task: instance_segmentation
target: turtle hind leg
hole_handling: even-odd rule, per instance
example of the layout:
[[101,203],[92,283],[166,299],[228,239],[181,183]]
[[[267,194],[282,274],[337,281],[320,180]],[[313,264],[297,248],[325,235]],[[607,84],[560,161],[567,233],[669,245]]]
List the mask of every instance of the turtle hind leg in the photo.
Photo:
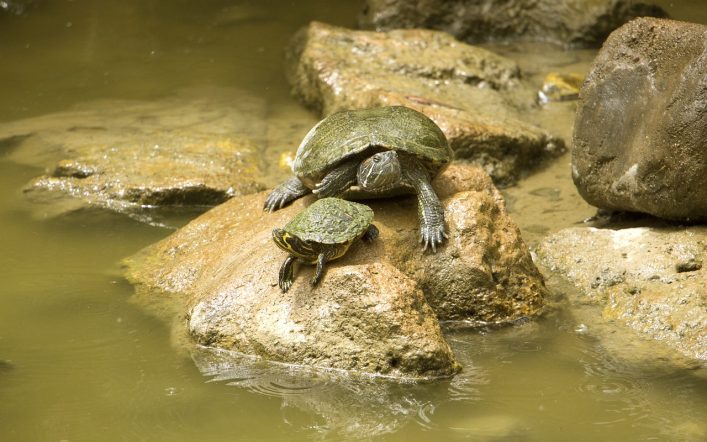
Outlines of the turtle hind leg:
[[275,188],[268,196],[264,204],[264,210],[271,212],[280,209],[289,203],[309,193],[310,189],[305,186],[296,176],[293,176]]
[[278,284],[283,293],[288,291],[291,286],[292,286],[294,278],[294,274],[293,265],[296,259],[293,255],[289,255],[280,267]]
[[363,235],[362,238],[365,242],[371,242],[377,238],[378,238],[379,234],[379,230],[378,229],[375,225],[371,224]]
[[318,256],[316,266],[315,274],[311,281],[311,286],[313,287],[317,285],[320,281],[323,275],[324,266],[327,261],[327,257],[325,253],[320,253]]

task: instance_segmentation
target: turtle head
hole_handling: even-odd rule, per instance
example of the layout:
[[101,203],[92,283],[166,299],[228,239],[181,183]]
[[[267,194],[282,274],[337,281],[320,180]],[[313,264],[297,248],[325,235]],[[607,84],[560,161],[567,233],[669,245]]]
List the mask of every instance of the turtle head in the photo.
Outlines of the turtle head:
[[283,229],[276,228],[272,232],[272,236],[275,243],[283,250],[299,258],[310,260],[314,259],[318,254],[309,243],[290,233]]
[[396,151],[383,151],[375,154],[360,163],[358,170],[357,177],[358,184],[362,189],[369,190],[379,190],[398,185],[401,178],[401,166]]

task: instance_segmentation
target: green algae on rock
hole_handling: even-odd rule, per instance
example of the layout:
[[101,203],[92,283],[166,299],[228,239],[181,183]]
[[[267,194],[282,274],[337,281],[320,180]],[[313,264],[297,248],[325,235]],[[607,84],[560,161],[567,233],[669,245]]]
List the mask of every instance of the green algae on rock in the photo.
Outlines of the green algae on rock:
[[483,49],[467,45],[444,33],[424,30],[399,30],[382,33],[350,30],[317,22],[313,22],[294,36],[287,51],[286,72],[294,93],[305,105],[316,110],[323,116],[342,110],[379,106],[402,105],[419,111],[431,118],[444,132],[457,158],[468,158],[485,169],[498,185],[511,184],[535,165],[565,149],[563,141],[521,118],[519,109],[533,105],[531,96],[524,102],[522,89],[516,90],[521,73],[513,61]]

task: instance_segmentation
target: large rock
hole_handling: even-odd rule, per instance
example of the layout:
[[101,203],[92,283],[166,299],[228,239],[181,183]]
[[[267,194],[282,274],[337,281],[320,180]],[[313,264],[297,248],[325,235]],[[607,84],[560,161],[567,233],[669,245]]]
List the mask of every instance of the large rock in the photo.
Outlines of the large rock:
[[563,151],[564,142],[538,127],[522,120],[520,109],[530,105],[530,95],[518,87],[520,71],[513,61],[483,49],[467,45],[442,32],[419,30],[403,30],[384,33],[356,31],[314,22],[294,36],[287,54],[287,73],[295,94],[304,104],[316,110],[323,116],[339,110],[384,105],[404,105],[423,112],[437,123],[445,133],[457,158],[469,158],[488,172],[498,184],[509,184],[542,160]]
[[603,307],[603,318],[621,322],[644,337],[662,342],[689,358],[707,360],[707,253],[707,227],[680,228],[670,227],[635,227],[618,230],[590,228],[570,228],[553,235],[541,244],[538,253],[541,263],[552,271],[558,272],[579,288],[583,298]]
[[381,236],[370,246],[359,241],[344,257],[329,264],[321,284],[313,290],[308,283],[314,269],[310,266],[299,266],[292,289],[283,295],[277,286],[277,273],[286,255],[272,243],[271,229],[282,226],[314,199],[306,197],[273,214],[263,215],[264,193],[237,197],[201,216],[171,236],[126,261],[128,278],[138,286],[138,300],[144,303],[164,302],[188,305],[188,329],[193,339],[202,344],[261,356],[271,360],[408,377],[432,377],[453,374],[458,367],[441,333],[437,318],[503,323],[538,314],[543,306],[544,284],[517,229],[505,212],[502,199],[486,174],[471,165],[453,165],[433,183],[444,199],[450,238],[437,254],[423,253],[417,241],[418,227],[415,198],[405,198],[370,201]]
[[7,123],[0,124],[0,144],[8,158],[16,162],[44,168],[48,172],[32,180],[24,189],[30,200],[41,203],[42,210],[51,216],[86,207],[99,207],[131,214],[140,214],[143,208],[159,206],[198,206],[218,204],[233,196],[256,192],[264,188],[258,153],[268,135],[264,122],[265,106],[255,98],[235,91],[221,91],[217,100],[210,94],[191,93],[152,102],[126,101],[109,101],[90,104],[71,111]]
[[640,16],[650,16],[665,17],[665,12],[657,6],[630,0],[450,0],[443,1],[423,0],[410,1],[402,0],[368,0],[359,21],[361,27],[382,30],[401,28],[427,28],[445,31],[462,40],[472,43],[503,40],[524,40],[547,41],[570,46],[590,47],[599,46],[609,33],[631,19]]
[[666,20],[643,18],[632,21],[612,34],[598,55],[582,89],[575,125],[572,171],[574,181],[581,195],[591,204],[604,209],[642,212],[669,219],[707,219],[707,75],[707,26]]

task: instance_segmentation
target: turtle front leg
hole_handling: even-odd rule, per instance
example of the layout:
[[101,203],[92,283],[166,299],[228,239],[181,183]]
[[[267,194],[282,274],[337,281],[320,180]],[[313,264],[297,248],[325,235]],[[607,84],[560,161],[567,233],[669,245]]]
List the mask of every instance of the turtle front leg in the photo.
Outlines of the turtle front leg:
[[305,186],[296,176],[293,176],[275,188],[267,197],[264,206],[264,210],[271,212],[280,209],[290,202],[295,200],[309,193],[310,189]]
[[424,166],[414,159],[409,159],[404,167],[407,180],[416,191],[418,199],[418,213],[420,221],[420,241],[423,246],[423,251],[430,247],[435,254],[436,250],[448,236],[446,232],[443,207],[439,199],[431,185],[428,173]]
[[356,183],[356,176],[359,164],[359,161],[351,160],[341,164],[336,168],[332,170],[324,177],[320,183],[316,184],[315,188],[312,192],[320,198],[340,196],[350,189],[351,186]]
[[278,284],[283,293],[288,291],[292,285],[294,280],[293,265],[296,259],[293,255],[288,255],[288,256],[281,266],[279,272],[279,279]]
[[327,261],[327,256],[323,252],[318,255],[315,274],[311,281],[311,286],[313,287],[317,285],[321,279],[323,275],[323,270],[324,266]]

